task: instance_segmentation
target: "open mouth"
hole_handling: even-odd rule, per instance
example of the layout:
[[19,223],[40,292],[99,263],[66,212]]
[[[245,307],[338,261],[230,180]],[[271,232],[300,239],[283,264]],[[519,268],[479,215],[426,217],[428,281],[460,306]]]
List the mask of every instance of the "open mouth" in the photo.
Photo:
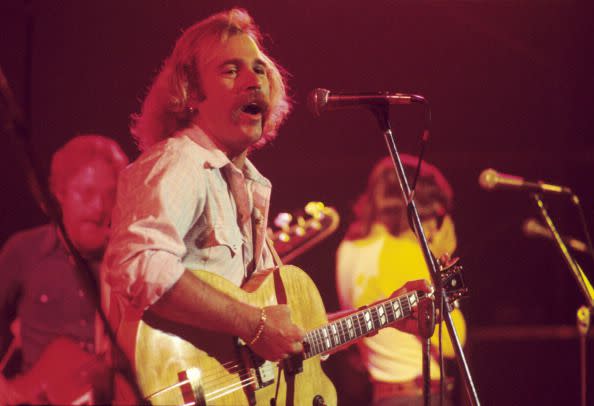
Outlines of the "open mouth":
[[264,107],[259,104],[255,102],[252,102],[242,107],[241,111],[252,116],[259,116],[265,111]]

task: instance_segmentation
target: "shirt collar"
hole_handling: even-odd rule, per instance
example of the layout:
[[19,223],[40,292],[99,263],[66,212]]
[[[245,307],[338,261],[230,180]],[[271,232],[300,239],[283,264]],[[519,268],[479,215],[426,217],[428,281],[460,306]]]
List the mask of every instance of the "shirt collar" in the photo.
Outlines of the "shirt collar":
[[[205,155],[205,160],[211,168],[221,169],[224,166],[233,164],[225,154],[224,152],[219,149],[211,138],[197,125],[193,123],[193,125],[181,133],[180,134],[186,135],[202,148],[203,148]],[[249,159],[250,158],[246,158],[243,173],[246,178],[261,184],[269,188],[271,187],[271,182],[260,173]]]

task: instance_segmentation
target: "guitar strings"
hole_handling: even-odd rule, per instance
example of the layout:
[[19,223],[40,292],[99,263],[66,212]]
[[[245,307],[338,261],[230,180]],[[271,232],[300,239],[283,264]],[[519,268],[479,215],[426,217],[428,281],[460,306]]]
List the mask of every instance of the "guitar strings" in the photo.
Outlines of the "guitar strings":
[[[203,385],[208,386],[227,381],[230,382],[235,381],[235,377],[229,377],[228,374],[238,374],[240,381],[236,382],[213,391],[205,395],[205,399],[210,396],[207,400],[211,401],[227,395],[254,383],[258,380],[245,369],[242,370],[242,364],[234,360],[222,364],[204,371],[204,375]],[[324,348],[326,339],[331,341],[335,335],[332,331],[326,330],[329,336],[325,337],[321,332],[328,327],[323,327],[313,330],[306,334],[312,343],[312,351],[306,352],[312,355],[324,352],[322,351],[318,352],[318,347]],[[340,340],[347,339],[342,344],[347,344],[348,340],[347,332],[342,324],[343,319],[339,319],[332,323],[336,328],[336,335],[338,335]],[[381,318],[377,312],[370,312],[371,319],[373,326],[381,324]],[[360,318],[363,312],[357,312],[349,317],[356,316],[357,323],[360,327],[354,326],[355,330],[359,330],[363,333],[361,326],[362,322]],[[163,389],[158,393],[180,386],[180,384],[175,384],[168,388]],[[411,308],[407,302],[405,307],[400,303],[403,308],[407,313]],[[224,370],[213,374],[212,371],[220,368],[221,366]]]
[[[209,393],[205,395],[205,400],[209,402],[220,398],[228,395],[236,391],[241,390],[245,387],[252,385],[256,380],[256,379],[252,377],[232,384]],[[225,391],[214,396],[213,395],[221,391]]]
[[[206,370],[201,371],[203,375],[206,379],[202,379],[203,383],[207,383],[211,384],[217,380],[225,377],[226,373],[222,371],[215,374],[211,372],[219,368],[217,367],[213,367]],[[145,397],[147,400],[155,397],[191,382],[190,378],[185,380],[177,382],[168,386],[166,386],[151,394]],[[241,366],[238,362],[234,361],[230,361],[220,365],[228,368],[228,373],[236,373]],[[242,374],[246,373],[245,368]],[[242,373],[241,370],[239,373],[240,377]],[[205,372],[212,371],[209,373]]]
[[[334,333],[328,330],[326,326],[313,330],[305,335],[310,338],[311,348],[305,353],[309,355],[316,355],[324,352],[326,346],[325,340],[336,341],[332,338],[338,334],[340,342],[336,345],[346,344],[354,339],[350,337],[342,323],[343,319],[356,317],[357,325],[352,325],[355,331],[359,336],[364,334],[363,328],[360,326],[365,324],[365,319],[361,320],[362,312],[356,312],[344,318],[339,319],[329,324],[336,326],[336,332]],[[402,303],[401,299],[407,298],[407,294],[393,299],[398,300],[403,311],[403,317],[399,317],[398,320],[409,316],[404,316],[413,309],[408,300]],[[371,320],[373,324],[373,328],[387,324],[381,322],[381,317],[376,310],[375,312],[370,311]],[[397,320],[391,307],[388,307],[392,316]],[[326,330],[328,336],[326,337],[320,332]],[[387,309],[384,315],[388,315]],[[323,348],[320,352],[318,347]]]
[[[204,378],[202,384],[205,386],[211,386],[225,381],[233,383],[210,392],[204,396],[206,401],[212,401],[218,399],[236,391],[240,390],[257,382],[257,378],[247,371],[240,362],[233,360],[208,369],[203,371]],[[328,336],[326,337],[321,333],[327,326],[315,329],[305,335],[310,339],[312,345],[311,350],[306,352],[306,354],[316,355],[324,351],[318,351],[318,346],[324,347],[326,339],[332,341],[334,333],[326,329]],[[345,318],[343,318],[330,324],[336,326],[336,333],[341,341],[346,338],[344,342],[338,344],[345,344],[351,341],[342,323]],[[376,312],[369,312],[373,326],[386,324],[381,322],[381,316]],[[359,327],[353,326],[356,331],[359,330],[364,333],[360,325],[366,321],[359,318],[364,312],[358,312],[348,317],[356,316],[356,320]],[[159,394],[175,388],[190,381],[186,381],[172,385],[161,390],[147,398],[153,397]],[[405,313],[412,310],[412,306],[407,302],[403,304],[399,301]],[[235,382],[235,377],[227,376],[230,374],[237,374],[240,382]],[[224,371],[213,373],[211,372],[217,369],[223,367]],[[196,401],[183,405],[186,406],[195,405]]]
[[[239,384],[240,386],[236,389],[230,390],[227,394],[244,387],[250,385],[256,381],[256,378],[250,376],[250,374],[244,369],[243,371],[238,373],[240,381],[216,390],[204,396],[208,396],[218,392],[227,390]],[[187,379],[165,387],[145,397],[146,400],[157,397],[163,394],[186,384],[191,383],[191,379]],[[220,372],[216,378],[215,375],[211,374],[207,378],[209,379],[203,380],[202,384],[212,385],[219,380],[227,378],[228,383],[236,380],[232,377],[228,377],[226,373]],[[184,406],[195,405],[197,402],[192,402],[182,405]],[[246,384],[242,383],[249,382]],[[226,395],[224,394],[220,396]]]

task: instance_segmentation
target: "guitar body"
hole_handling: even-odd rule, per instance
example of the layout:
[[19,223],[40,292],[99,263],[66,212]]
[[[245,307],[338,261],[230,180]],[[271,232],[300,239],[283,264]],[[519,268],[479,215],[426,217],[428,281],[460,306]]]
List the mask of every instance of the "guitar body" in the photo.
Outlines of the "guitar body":
[[83,351],[77,343],[68,337],[58,337],[45,348],[41,356],[34,366],[24,374],[16,376],[10,383],[23,398],[23,403],[32,404],[75,404],[104,403],[109,402],[109,395],[111,391],[111,373],[108,365],[96,356]]
[[[316,396],[321,396],[326,405],[336,405],[336,391],[330,380],[323,372],[318,355],[302,361],[302,371],[292,374],[285,367],[279,377],[279,364],[261,361],[246,347],[238,344],[237,340],[230,336],[197,329],[146,316],[138,325],[134,360],[138,381],[144,396],[150,397],[152,404],[182,405],[197,399],[197,405],[270,405],[279,383],[277,405],[312,405]],[[290,308],[293,322],[308,331],[328,323],[323,302],[315,285],[306,273],[294,266],[284,266],[278,269],[252,278],[240,289],[220,276],[204,271],[195,271],[196,275],[214,287],[234,298],[258,306],[276,305],[280,279],[286,294],[286,302]],[[178,384],[188,377],[193,383]],[[167,388],[163,393],[154,396],[150,395]]]

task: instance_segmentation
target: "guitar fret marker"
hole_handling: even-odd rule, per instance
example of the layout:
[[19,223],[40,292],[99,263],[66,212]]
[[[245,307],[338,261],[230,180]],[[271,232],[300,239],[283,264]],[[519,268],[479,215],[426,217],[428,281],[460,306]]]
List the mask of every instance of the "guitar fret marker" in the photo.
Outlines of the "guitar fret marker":
[[327,349],[330,349],[331,347],[330,339],[329,338],[328,331],[324,328],[322,328],[321,333],[322,331],[323,338],[323,342],[326,346]]
[[386,318],[385,310],[383,306],[384,305],[380,305],[379,307],[378,305],[379,322],[380,320],[381,325],[385,325],[387,321]]
[[332,325],[330,325],[331,332],[333,337],[336,344],[340,344],[341,343],[338,334],[335,323],[334,325],[333,323]]
[[353,324],[352,319],[348,318],[346,321],[348,330],[349,338],[351,338],[355,337],[355,333]]
[[400,319],[402,316],[402,312],[400,302],[397,300],[396,300],[392,303],[395,317],[395,319]]
[[371,315],[369,311],[367,310],[365,311],[364,312],[364,316],[366,324],[367,331],[369,331],[373,329],[373,322],[371,319]]

